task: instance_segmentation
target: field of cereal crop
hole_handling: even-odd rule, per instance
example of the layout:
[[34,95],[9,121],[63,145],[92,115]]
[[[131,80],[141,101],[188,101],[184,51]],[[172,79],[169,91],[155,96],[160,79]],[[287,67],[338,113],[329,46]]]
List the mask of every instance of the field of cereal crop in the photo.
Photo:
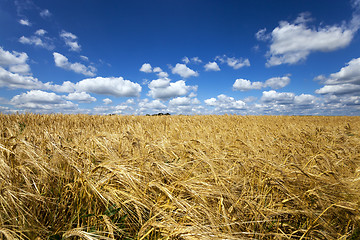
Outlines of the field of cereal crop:
[[360,239],[360,117],[284,116],[108,116],[74,115],[10,115],[0,114],[0,239],[214,239]]

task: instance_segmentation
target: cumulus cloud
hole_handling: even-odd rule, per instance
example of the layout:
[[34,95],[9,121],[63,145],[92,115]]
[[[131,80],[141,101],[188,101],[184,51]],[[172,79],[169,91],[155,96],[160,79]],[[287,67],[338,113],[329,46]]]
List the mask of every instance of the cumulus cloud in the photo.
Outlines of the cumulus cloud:
[[159,67],[155,67],[153,70],[154,73],[157,73],[162,72],[162,69]]
[[88,78],[80,81],[76,83],[74,83],[67,81],[63,82],[63,84],[59,85],[54,84],[50,83],[45,83],[43,88],[49,90],[60,92],[65,92],[69,93],[76,92],[80,93],[83,92],[93,93],[96,94],[109,95],[117,97],[138,97],[142,89],[140,85],[137,83],[132,82],[128,80],[125,80],[121,77],[98,77],[94,78]]
[[166,72],[160,71],[162,72],[158,72],[157,75],[159,78],[166,78],[170,75]]
[[178,97],[170,100],[169,103],[168,107],[166,111],[171,113],[180,114],[188,114],[186,115],[193,114],[205,114],[204,107],[199,104],[201,104],[199,100],[197,98],[193,98],[192,94],[187,95],[189,96],[183,97]]
[[360,93],[360,58],[356,58],[348,62],[345,67],[342,67],[338,72],[330,74],[330,76],[326,77],[322,75],[316,77],[317,81],[319,79],[326,85],[320,89],[316,90],[316,93],[321,94],[333,94],[337,95],[348,94]]
[[277,89],[282,88],[286,86],[290,83],[290,78],[289,76],[285,76],[283,77],[274,77],[267,80],[263,83],[264,82],[251,82],[250,80],[242,79],[237,79],[233,85],[233,89],[236,90],[242,91],[257,90],[264,88],[269,87],[273,89]]
[[321,103],[322,100],[310,94],[304,94],[296,95],[291,92],[277,92],[272,90],[270,91],[264,91],[260,100],[260,103],[255,103],[251,109],[251,110],[258,114],[295,114],[299,115],[306,114],[322,114],[326,113],[328,106]]
[[327,52],[336,50],[348,46],[358,28],[350,27],[344,24],[339,26],[336,25],[332,26],[327,26],[315,28],[307,25],[312,20],[309,15],[304,13],[299,15],[297,19],[292,23],[285,21],[281,21],[277,27],[268,35],[265,33],[266,29],[262,29],[257,32],[256,36],[258,40],[266,40],[270,39],[271,43],[270,48],[266,55],[268,59],[266,65],[269,67],[284,64],[295,64],[306,59],[311,52]]
[[10,52],[5,50],[1,47],[0,48],[0,66],[10,68],[10,71],[24,74],[30,71],[30,66],[26,63],[28,59],[28,55],[24,52],[20,53],[15,51]]
[[104,98],[106,99],[103,99],[104,104],[107,105],[111,104],[112,102],[112,100],[108,98]]
[[147,73],[152,73],[150,72],[156,73],[159,78],[167,78],[169,76],[168,73],[163,71],[160,67],[156,67],[152,68],[151,64],[147,63],[144,63],[140,69],[139,70],[139,71]]
[[326,85],[320,89],[316,90],[315,92],[318,94],[333,94],[337,95],[350,94],[360,93],[360,85],[352,84],[341,84],[337,85]]
[[220,71],[220,69],[217,63],[215,62],[211,62],[207,63],[205,66],[204,64],[205,71]]
[[[0,68],[0,87],[7,87],[13,89],[21,88],[26,89],[39,89],[43,88],[43,83],[38,80],[38,79],[31,76],[26,76],[15,73],[10,72],[5,69],[1,67]],[[19,65],[14,65],[17,66]]]
[[316,100],[316,97],[312,95],[308,94],[302,94],[298,96],[295,96],[294,99],[294,103],[295,105],[304,106],[311,105],[315,104]]
[[[38,36],[34,36],[28,37],[23,36],[19,38],[19,42],[23,44],[34,45],[38,47],[42,47],[46,49],[50,50],[54,49],[54,45],[52,44],[48,41],[43,40],[39,37]],[[40,31],[39,33],[38,31],[34,33],[36,34],[37,32],[37,35],[42,36]]]
[[20,19],[19,22],[21,25],[27,26],[31,26],[31,22],[30,24],[29,20],[25,19]]
[[60,34],[60,37],[64,40],[65,44],[69,47],[71,51],[79,52],[81,50],[81,46],[77,41],[77,36],[69,32],[67,32],[63,30]]
[[360,96],[350,96],[348,97],[344,97],[340,99],[340,102],[346,105],[352,106],[353,105],[360,105]]
[[73,83],[69,81],[66,81],[61,84],[62,85],[54,84],[51,82],[44,83],[44,89],[47,90],[51,90],[57,92],[64,92],[68,93],[73,92],[76,90],[76,84]]
[[32,91],[27,91],[27,93],[23,93],[19,95],[17,95],[12,98],[10,102],[14,104],[29,103],[29,102],[33,103],[48,104],[56,104],[62,101],[62,97],[54,93],[51,93],[39,90],[30,90]]
[[65,101],[62,97],[54,93],[51,93],[39,90],[32,90],[15,96],[10,100],[10,104],[23,109],[33,109],[46,110],[51,111],[55,109],[59,110],[66,109],[73,109],[77,108],[77,105],[69,101]]
[[172,98],[169,102],[169,105],[172,106],[187,106],[196,104],[200,104],[200,102],[197,98],[183,97],[178,97],[173,99]]
[[244,101],[240,100],[236,100],[232,97],[230,97],[224,94],[221,94],[216,97],[218,98],[213,98],[207,99],[204,101],[206,105],[215,107],[215,110],[220,112],[224,110],[243,110],[246,108],[246,104]]
[[141,67],[139,71],[147,73],[151,73],[152,72],[152,68],[151,64],[147,63],[144,63]]
[[46,34],[48,32],[43,29],[38,29],[35,33],[35,35],[42,36]]
[[74,93],[69,93],[68,96],[65,97],[65,99],[73,101],[76,101],[82,103],[88,103],[95,102],[96,100],[96,98],[89,95],[88,93],[84,92],[72,92]]
[[56,66],[62,68],[66,70],[73,71],[77,73],[82,74],[88,76],[94,76],[97,74],[93,73],[96,71],[96,68],[92,66],[87,67],[84,65],[80,63],[74,62],[76,63],[70,63],[68,60],[68,58],[61,54],[56,52],[53,53],[55,64]]
[[228,63],[226,64],[236,70],[246,66],[250,66],[250,62],[249,59],[245,59],[241,58],[237,59],[234,57],[228,57],[225,55],[221,56],[217,56],[215,59],[215,60],[219,60],[222,63]]
[[150,90],[148,94],[150,96],[155,99],[159,99],[164,100],[172,98],[186,95],[192,90],[196,91],[197,90],[197,86],[190,86],[186,85],[185,81],[181,80],[174,82],[170,82],[171,80],[167,78],[159,78],[161,79],[154,80],[149,83],[148,86]]
[[266,103],[273,102],[271,103],[282,104],[290,104],[294,102],[295,94],[290,92],[282,92],[280,93],[273,90],[269,90],[271,91],[264,91],[261,98],[261,101]]
[[284,76],[282,77],[274,77],[269,79],[265,81],[264,87],[269,87],[273,89],[278,89],[282,88],[286,86],[290,83],[290,77],[288,76]]
[[135,83],[128,80],[125,80],[121,77],[110,77],[106,78],[102,77],[98,77],[92,78],[85,79],[75,84],[75,88],[77,91],[81,91],[93,93],[97,94],[110,95],[117,97],[135,97],[139,96],[142,88],[138,83]]
[[149,99],[145,99],[138,103],[140,110],[140,111],[149,110],[157,110],[164,109],[167,107],[161,101],[157,99],[152,101],[147,100]]
[[196,77],[199,76],[198,72],[195,71],[191,69],[184,64],[177,63],[175,67],[172,68],[172,72],[173,74],[177,74],[184,78],[192,77],[192,76]]
[[17,65],[13,65],[9,67],[9,71],[15,73],[17,73],[25,75],[30,74],[29,71],[30,73],[30,66],[27,64],[21,64]]
[[28,56],[27,54],[23,52],[21,53],[14,51],[10,52],[5,50],[1,47],[0,48],[0,66],[5,67],[17,66],[21,66],[26,65],[26,66],[29,70],[30,68],[27,64]]
[[251,82],[250,80],[242,79],[236,79],[235,83],[233,84],[233,88],[234,90],[245,91],[257,89],[259,89],[263,88],[264,84],[261,82]]

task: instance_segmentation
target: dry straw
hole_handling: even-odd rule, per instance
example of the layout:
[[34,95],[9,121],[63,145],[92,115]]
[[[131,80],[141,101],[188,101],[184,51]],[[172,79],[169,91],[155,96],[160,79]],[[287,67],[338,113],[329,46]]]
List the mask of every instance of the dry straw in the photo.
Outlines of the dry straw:
[[0,114],[0,239],[140,239],[360,239],[360,117],[224,116],[101,116],[75,115],[8,115]]

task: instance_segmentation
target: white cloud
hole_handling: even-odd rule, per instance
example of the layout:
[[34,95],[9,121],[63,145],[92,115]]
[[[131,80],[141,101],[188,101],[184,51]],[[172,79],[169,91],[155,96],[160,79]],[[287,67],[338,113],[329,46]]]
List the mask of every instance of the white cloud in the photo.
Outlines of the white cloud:
[[[43,88],[43,83],[41,82],[37,79],[31,76],[24,76],[17,73],[12,73],[1,67],[0,68],[0,87],[6,87],[14,89],[18,88],[29,89],[33,89],[37,88],[38,89]],[[16,66],[23,66],[21,65],[13,65]]]
[[177,63],[175,67],[171,69],[173,74],[177,74],[184,78],[192,77],[192,76],[196,77],[199,76],[198,72],[196,72],[193,70],[189,68],[184,64]]
[[84,61],[89,61],[89,58],[83,55],[81,55],[80,58]]
[[152,72],[152,68],[151,64],[147,63],[144,63],[140,69],[139,71],[147,73],[151,73]]
[[44,18],[46,17],[50,17],[51,15],[50,11],[47,9],[45,9],[40,12],[40,16]]
[[[1,46],[0,48],[0,66],[3,67],[8,68],[9,72],[3,68],[1,68],[1,77],[2,79],[0,81],[3,83],[7,82],[11,83],[22,82],[22,83],[29,82],[36,82],[35,79],[29,80],[32,78],[30,77],[25,77],[20,75],[30,75],[30,66],[26,63],[28,59],[28,55],[25,53],[20,53],[15,51],[11,52],[4,50]],[[18,88],[14,85],[11,85],[11,88]],[[13,74],[13,73],[17,73],[18,74]]]
[[318,94],[333,94],[338,95],[349,94],[360,93],[360,85],[352,84],[339,84],[337,85],[326,85],[323,87],[315,91]]
[[71,83],[73,82],[66,81],[61,85],[54,85],[51,83],[45,83],[43,88],[49,90],[60,92],[66,92],[70,93],[75,92],[87,92],[96,94],[109,95],[117,97],[138,97],[142,89],[140,85],[137,83],[132,82],[128,80],[125,80],[121,77],[110,77],[106,78],[102,77],[98,77],[94,78],[90,78],[82,80],[76,83]]
[[207,63],[205,66],[204,64],[205,71],[220,71],[220,69],[217,63],[215,62],[211,62]]
[[165,100],[171,98],[187,95],[189,91],[193,90],[197,91],[197,86],[187,86],[185,82],[186,81],[181,80],[176,82],[170,82],[170,79],[165,78],[161,78],[161,79],[154,80],[150,82],[148,86],[150,90],[148,94],[150,96],[155,99],[160,99]]
[[264,87],[269,87],[273,89],[277,89],[282,88],[286,86],[290,83],[290,78],[289,76],[285,76],[283,77],[274,77],[269,79],[265,81]]
[[19,42],[23,44],[34,45],[38,47],[42,47],[46,49],[50,50],[54,49],[54,47],[51,43],[45,42],[39,37],[38,36],[34,36],[28,37],[23,36],[19,38]]
[[200,102],[197,98],[183,97],[178,97],[173,99],[172,99],[169,101],[169,105],[172,106],[187,106],[195,104],[200,104]]
[[302,106],[311,105],[315,104],[316,98],[315,96],[308,94],[302,94],[298,96],[295,96],[294,99],[294,104],[297,105]]
[[21,25],[27,26],[31,26],[32,25],[29,21],[29,20],[24,19],[20,19],[19,22]]
[[142,111],[149,109],[157,110],[164,109],[166,108],[166,104],[165,106],[161,101],[157,99],[152,101],[147,100],[149,99],[145,99],[138,103],[141,112]]
[[258,90],[264,88],[269,87],[273,89],[277,89],[282,88],[286,86],[290,83],[290,79],[288,75],[283,77],[274,77],[269,79],[264,82],[266,83],[260,82],[251,82],[250,80],[242,79],[237,79],[233,85],[233,89],[236,90],[243,91],[254,90]]
[[67,32],[63,30],[60,34],[60,36],[64,41],[67,46],[71,48],[69,49],[72,51],[79,52],[81,49],[81,47],[76,40],[77,40],[77,36],[69,32]]
[[190,62],[189,58],[185,56],[182,60],[185,64],[191,63]]
[[144,63],[140,69],[139,70],[139,71],[147,73],[151,73],[152,72],[156,73],[159,78],[167,78],[169,76],[168,73],[163,71],[160,67],[156,67],[152,68],[151,64],[147,63]]
[[344,97],[340,99],[341,103],[344,103],[346,105],[360,105],[360,96],[352,96],[348,97]]
[[251,82],[250,80],[242,79],[236,79],[235,83],[233,84],[233,88],[234,90],[245,91],[257,89],[259,89],[263,88],[264,84],[261,82]]
[[59,111],[66,109],[76,109],[77,105],[69,101],[65,101],[62,97],[53,93],[46,92],[39,90],[32,90],[25,93],[22,93],[13,97],[10,101],[10,105],[11,104],[19,108],[26,109],[34,109],[52,111],[56,110]]
[[269,90],[271,91],[264,91],[261,98],[261,101],[266,103],[273,102],[271,103],[282,104],[292,104],[294,101],[295,95],[294,93],[286,92],[282,92],[280,93],[273,90]]
[[262,29],[260,29],[255,35],[257,40],[261,41],[265,41],[270,39],[272,37],[268,34],[266,34],[266,28]]
[[69,93],[68,96],[65,97],[65,99],[73,101],[77,101],[81,103],[88,103],[95,102],[96,100],[96,98],[89,95],[88,93],[84,92],[75,92],[73,93]]
[[166,72],[160,72],[156,74],[158,75],[157,76],[160,78],[166,78],[170,75]]
[[148,86],[150,89],[159,88],[165,88],[169,86],[171,80],[166,78],[159,78],[161,79],[153,80],[148,84]]
[[159,67],[155,67],[153,70],[154,73],[157,73],[162,72],[162,69]]
[[12,53],[3,49],[4,48],[0,47],[0,66],[7,67],[17,65],[25,65],[28,59],[28,55],[27,54],[23,52],[21,53],[14,51]]
[[[287,63],[288,64],[295,64],[306,59],[309,54],[317,51],[324,52],[333,51],[348,46],[353,38],[354,33],[359,29],[349,28],[344,24],[340,26],[335,25],[316,28],[308,27],[306,23],[312,20],[306,14],[302,14],[292,23],[285,21],[281,21],[278,26],[271,33],[271,44],[270,49],[267,54],[268,59],[266,65],[270,67]],[[264,40],[265,33],[261,30],[258,33],[260,40]]]
[[106,78],[102,77],[98,77],[92,78],[85,79],[77,83],[76,84],[75,89],[78,91],[83,91],[97,94],[110,95],[117,97],[135,97],[139,96],[142,88],[138,83],[135,83],[128,80],[125,80],[121,77],[110,77]]
[[235,69],[237,69],[241,68],[245,66],[250,66],[250,61],[247,59],[240,59],[232,58],[228,58],[227,60],[227,64],[231,67]]
[[245,59],[241,58],[237,59],[234,57],[230,57],[232,58],[225,56],[227,55],[222,55],[224,56],[218,56],[214,59],[217,60],[218,60],[222,63],[228,63],[226,64],[236,70],[243,67],[248,66],[250,66],[250,62],[249,59]]
[[192,63],[197,64],[202,63],[202,60],[198,57],[192,57],[190,60],[189,58],[185,56],[182,60],[182,62],[184,62],[186,64]]
[[53,84],[50,82],[44,84],[44,89],[49,90],[51,90],[57,92],[68,92],[66,93],[74,92],[76,87],[77,86],[73,83],[69,81],[66,81],[62,83],[62,85]]
[[108,98],[104,98],[106,99],[103,99],[104,104],[108,105],[112,103],[112,100]]
[[319,79],[326,85],[320,89],[316,90],[316,93],[321,94],[333,94],[337,95],[346,94],[353,94],[355,93],[360,94],[360,58],[356,58],[348,62],[345,67],[342,67],[339,72],[333,73],[327,78],[325,76],[321,75],[315,78],[317,80]]
[[202,60],[198,57],[194,57],[190,59],[192,60],[191,61],[194,63],[198,63],[196,64],[201,63],[202,63]]
[[0,106],[0,113],[3,112],[8,112],[9,108],[8,107]]
[[59,53],[55,52],[53,53],[55,64],[55,65],[66,70],[74,71],[74,72],[82,74],[88,76],[95,76],[96,74],[94,73],[96,70],[97,69],[91,66],[87,67],[84,65],[80,63],[70,63],[66,57]]
[[32,90],[25,93],[23,93],[19,95],[14,96],[11,100],[10,102],[13,104],[29,103],[29,102],[33,103],[46,104],[56,104],[62,101],[62,97],[54,93],[51,93],[39,90]]
[[35,35],[42,36],[46,34],[48,32],[43,29],[38,29],[35,33]]
[[211,106],[216,106],[217,101],[216,98],[212,98],[204,100],[205,104]]
[[333,85],[336,84],[350,83],[360,85],[360,58],[356,58],[347,63],[346,66],[341,68],[340,71],[332,74],[330,76],[327,80],[326,78],[325,84]]
[[26,74],[24,75],[29,74],[30,70],[30,66],[27,64],[21,64],[17,65],[13,65],[9,67],[9,71],[15,73],[24,74]]
[[206,105],[216,107],[215,110],[221,113],[222,112],[225,110],[243,110],[246,108],[246,104],[244,101],[240,100],[236,100],[232,97],[230,97],[224,94],[221,94],[216,97],[218,98],[213,98],[207,99],[204,101]]

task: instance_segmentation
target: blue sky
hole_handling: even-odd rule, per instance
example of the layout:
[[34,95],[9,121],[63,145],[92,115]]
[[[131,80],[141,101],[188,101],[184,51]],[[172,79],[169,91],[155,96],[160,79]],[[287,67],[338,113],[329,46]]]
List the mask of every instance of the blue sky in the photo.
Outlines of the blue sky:
[[94,1],[90,0],[64,1],[0,0],[0,111],[5,113],[26,112],[42,113],[139,114],[166,112],[177,114],[322,115],[360,115],[360,0],[309,0],[295,1],[275,0],[271,1],[263,0],[242,1],[236,0],[220,0]]

